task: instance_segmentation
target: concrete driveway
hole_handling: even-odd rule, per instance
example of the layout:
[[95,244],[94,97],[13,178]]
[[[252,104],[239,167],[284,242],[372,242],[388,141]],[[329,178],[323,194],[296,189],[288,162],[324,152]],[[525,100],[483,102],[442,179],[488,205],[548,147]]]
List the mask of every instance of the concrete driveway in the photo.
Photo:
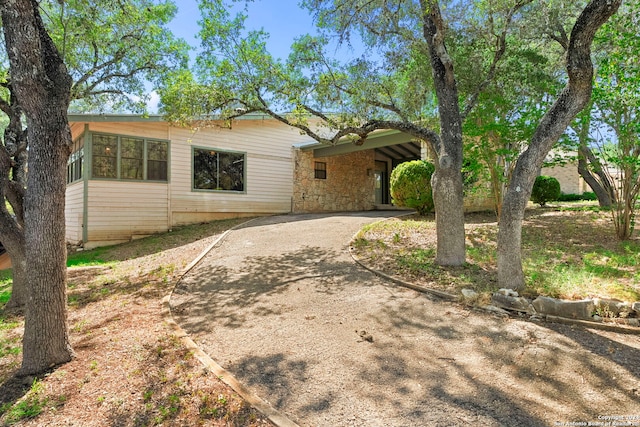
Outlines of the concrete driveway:
[[640,341],[637,337],[508,319],[468,310],[454,303],[446,303],[386,281],[355,264],[348,253],[348,243],[355,232],[365,224],[397,214],[389,211],[327,215],[289,215],[257,219],[229,234],[220,246],[211,251],[178,285],[171,300],[173,317],[204,351],[267,402],[302,426],[538,426],[597,421],[614,414],[640,417]]

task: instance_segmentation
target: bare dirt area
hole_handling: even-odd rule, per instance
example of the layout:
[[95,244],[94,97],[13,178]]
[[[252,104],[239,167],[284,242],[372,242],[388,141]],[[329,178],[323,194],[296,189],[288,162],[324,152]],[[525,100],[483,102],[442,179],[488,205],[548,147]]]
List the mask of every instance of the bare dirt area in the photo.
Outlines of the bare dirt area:
[[[71,362],[57,368],[41,378],[20,378],[13,376],[19,366],[20,355],[4,356],[0,365],[0,405],[3,409],[0,425],[41,426],[211,426],[261,426],[272,425],[197,361],[175,336],[162,319],[161,299],[170,292],[181,270],[212,242],[221,231],[214,228],[207,229],[208,237],[197,235],[189,237],[190,242],[175,240],[170,233],[159,241],[136,242],[105,251],[106,265],[70,268],[68,274],[69,326],[75,357]],[[218,228],[228,228],[236,222],[222,224]],[[19,324],[14,333],[19,336],[21,332]]]
[[640,336],[501,317],[474,310],[455,303],[442,302],[389,282],[355,265],[349,254],[348,244],[354,233],[366,224],[392,214],[368,213],[322,216],[307,215],[262,219],[234,232],[182,281],[172,299],[172,310],[177,321],[209,355],[267,401],[302,426],[540,426],[606,422],[618,416],[629,422],[640,422]]
[[[172,300],[173,316],[209,355],[265,400],[302,426],[547,426],[615,422],[640,423],[640,337],[492,315],[453,303],[443,302],[392,284],[355,265],[347,248],[353,234],[364,225],[394,214],[375,212],[361,214],[295,215],[259,219],[232,233],[181,282]],[[98,252],[100,265],[69,268],[69,325],[76,358],[39,379],[14,377],[21,356],[8,350],[21,335],[20,318],[0,314],[13,330],[1,332],[8,340],[0,345],[0,425],[41,426],[262,426],[271,424],[200,364],[162,321],[161,299],[168,294],[184,267],[235,221],[214,226],[202,225],[189,237],[178,238],[172,233]],[[545,236],[546,218],[536,217],[528,232]],[[469,221],[482,238],[491,219]],[[591,245],[603,237],[589,232],[574,244]],[[425,248],[435,239],[427,232],[415,236]]]

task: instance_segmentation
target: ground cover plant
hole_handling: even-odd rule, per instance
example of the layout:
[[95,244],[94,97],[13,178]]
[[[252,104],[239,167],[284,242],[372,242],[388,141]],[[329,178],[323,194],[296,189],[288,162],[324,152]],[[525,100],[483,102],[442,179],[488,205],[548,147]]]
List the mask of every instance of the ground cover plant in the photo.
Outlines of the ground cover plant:
[[[623,242],[617,240],[609,212],[587,202],[558,204],[547,208],[531,207],[526,214],[523,231],[523,256],[527,285],[523,295],[531,297],[542,295],[566,299],[579,299],[585,297],[614,298],[629,301],[640,301],[640,242],[637,238]],[[384,272],[443,291],[457,293],[464,288],[473,289],[486,295],[498,289],[496,267],[496,245],[497,223],[493,213],[473,213],[466,215],[467,264],[461,267],[449,268],[440,267],[433,262],[435,250],[435,225],[432,217],[406,216],[365,226],[353,242],[355,253],[366,263]]]
[[2,308],[9,298],[10,276],[5,272],[0,273],[0,426],[18,424],[24,426],[62,425],[102,426],[106,425],[133,426],[173,425],[256,426],[270,425],[264,418],[199,363],[172,333],[170,328],[162,321],[161,301],[170,291],[182,270],[222,232],[244,220],[228,220],[178,228],[171,232],[115,246],[73,253],[69,256],[68,283],[68,299],[70,336],[76,354],[72,361],[51,371],[43,377],[15,378],[21,359],[22,317],[6,312]]

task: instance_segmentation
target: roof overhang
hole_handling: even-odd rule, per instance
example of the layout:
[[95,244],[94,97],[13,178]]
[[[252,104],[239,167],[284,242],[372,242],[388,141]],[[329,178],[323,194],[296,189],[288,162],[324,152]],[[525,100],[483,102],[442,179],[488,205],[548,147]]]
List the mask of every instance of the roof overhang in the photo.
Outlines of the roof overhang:
[[299,147],[304,151],[313,151],[315,157],[327,157],[374,149],[378,152],[387,157],[394,159],[399,159],[416,157],[420,158],[420,153],[421,147],[420,142],[416,142],[415,137],[399,131],[393,130],[383,130],[370,134],[362,145],[356,145],[350,140],[346,138],[335,145],[328,145],[317,143]]
[[[149,115],[131,114],[68,114],[68,121],[71,122],[93,123],[98,122],[114,122],[118,123],[129,122],[167,122],[165,116],[158,114]],[[263,120],[267,119],[274,120],[271,116],[261,113],[249,113],[235,118],[232,120]],[[199,120],[202,121],[208,120],[214,122],[224,120],[216,116],[212,116]]]

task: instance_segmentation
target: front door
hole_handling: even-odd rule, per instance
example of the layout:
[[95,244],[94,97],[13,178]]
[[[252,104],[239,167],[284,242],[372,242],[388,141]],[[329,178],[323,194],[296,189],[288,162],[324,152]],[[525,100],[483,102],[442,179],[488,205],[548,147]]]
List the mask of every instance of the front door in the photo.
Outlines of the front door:
[[387,162],[376,161],[374,174],[375,178],[375,204],[380,205],[389,204],[388,185]]

